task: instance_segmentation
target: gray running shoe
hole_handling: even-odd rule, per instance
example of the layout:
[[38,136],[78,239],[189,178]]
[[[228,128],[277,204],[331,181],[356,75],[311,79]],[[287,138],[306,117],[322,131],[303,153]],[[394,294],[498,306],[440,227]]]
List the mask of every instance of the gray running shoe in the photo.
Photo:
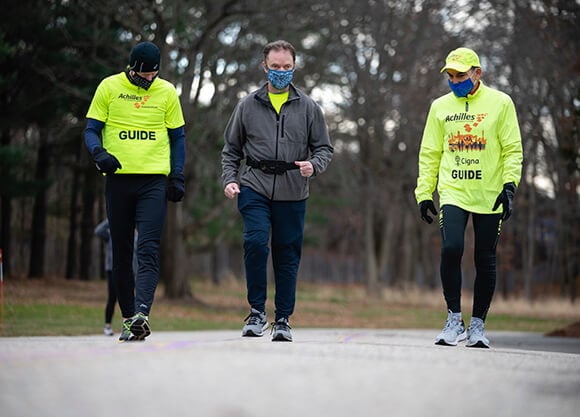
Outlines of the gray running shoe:
[[137,313],[131,318],[124,320],[121,334],[119,338],[120,341],[142,341],[151,334],[151,329],[148,321],[148,317],[142,313]]
[[467,331],[467,340],[466,347],[489,348],[491,344],[484,334],[484,323],[482,319],[474,317],[472,317],[470,324]]
[[268,324],[265,312],[261,312],[253,308],[251,308],[250,314],[243,320],[247,323],[243,326],[242,333],[242,337],[259,337],[263,336],[263,332],[268,328]]
[[438,345],[455,346],[461,341],[465,340],[466,338],[465,326],[460,313],[453,313],[450,311],[448,311],[448,318],[442,331],[436,338],[434,343]]
[[103,331],[106,336],[113,336],[114,334],[114,332],[110,324],[107,323],[104,327],[104,329]]
[[273,327],[272,328],[272,341],[292,342],[292,335],[290,330],[291,328],[288,323],[288,319],[284,317],[277,320],[276,322],[272,323]]

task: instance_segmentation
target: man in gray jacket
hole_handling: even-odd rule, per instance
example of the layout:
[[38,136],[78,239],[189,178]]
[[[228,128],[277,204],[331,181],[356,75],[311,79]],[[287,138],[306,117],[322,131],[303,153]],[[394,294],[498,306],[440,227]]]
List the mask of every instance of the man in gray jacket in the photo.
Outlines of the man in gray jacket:
[[[238,208],[244,222],[244,257],[247,288],[247,298],[250,305],[250,314],[246,317],[241,336],[261,336],[268,327],[265,308],[267,295],[267,264],[270,238],[276,291],[275,296],[275,318],[272,331],[272,341],[292,341],[288,317],[294,312],[297,276],[301,255],[304,230],[304,222],[310,179],[325,171],[332,158],[333,152],[322,110],[311,98],[291,84],[295,68],[296,54],[294,47],[286,41],[278,40],[264,46],[262,66],[269,82],[239,101],[225,129],[225,142],[222,152],[222,176],[225,196],[231,199],[238,197]],[[240,174],[240,165],[245,158],[245,165]]]

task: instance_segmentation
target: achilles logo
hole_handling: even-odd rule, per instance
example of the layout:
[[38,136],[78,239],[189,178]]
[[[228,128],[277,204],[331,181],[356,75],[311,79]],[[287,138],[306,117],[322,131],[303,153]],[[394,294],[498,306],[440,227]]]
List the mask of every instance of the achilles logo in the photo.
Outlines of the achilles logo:
[[150,95],[140,96],[133,94],[126,94],[120,93],[118,97],[120,99],[128,101],[133,101],[134,103],[133,102],[134,107],[138,109],[143,107],[145,106],[147,102],[151,97]]
[[137,101],[142,101],[143,99],[143,97],[132,94],[126,94],[120,93],[119,97],[118,98],[126,100]]
[[445,122],[464,121],[471,121],[475,120],[475,115],[470,114],[466,113],[458,113],[460,114],[447,115],[445,119]]
[[119,132],[119,138],[122,140],[130,139],[131,140],[156,140],[155,131],[145,131],[135,130],[127,131],[123,130]]

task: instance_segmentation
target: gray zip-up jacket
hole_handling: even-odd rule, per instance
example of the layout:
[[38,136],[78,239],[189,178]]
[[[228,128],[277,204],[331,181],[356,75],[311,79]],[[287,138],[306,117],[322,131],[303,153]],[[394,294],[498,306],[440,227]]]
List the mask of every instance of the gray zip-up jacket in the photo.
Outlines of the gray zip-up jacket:
[[241,163],[247,156],[256,161],[265,160],[277,160],[289,162],[300,161],[310,161],[314,168],[314,176],[324,172],[332,158],[334,149],[330,142],[327,126],[321,109],[317,103],[303,92],[291,85],[287,102],[283,105],[278,115],[269,100],[267,84],[238,102],[225,130],[225,142],[222,152],[222,177],[224,188],[228,183],[237,182],[242,186],[247,186],[269,199],[279,201],[300,201],[309,197],[309,186],[310,178],[302,177],[298,169],[290,170],[280,175],[264,173],[259,169],[245,165],[238,180],[238,176]]

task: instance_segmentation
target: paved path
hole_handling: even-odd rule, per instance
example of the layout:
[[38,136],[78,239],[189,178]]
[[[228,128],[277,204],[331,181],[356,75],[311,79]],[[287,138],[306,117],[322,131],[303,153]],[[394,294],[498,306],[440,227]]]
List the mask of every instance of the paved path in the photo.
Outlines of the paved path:
[[5,417],[102,417],[115,416],[162,417],[166,416],[227,417],[267,417],[305,416],[327,417],[424,416],[515,417],[577,416],[580,409],[580,339],[547,338],[538,334],[488,331],[493,350],[436,346],[431,343],[436,332],[432,330],[372,330],[294,329],[294,343],[272,343],[269,338],[241,338],[238,331],[155,332],[144,342],[122,344],[104,336],[64,337],[0,338],[0,416]]

